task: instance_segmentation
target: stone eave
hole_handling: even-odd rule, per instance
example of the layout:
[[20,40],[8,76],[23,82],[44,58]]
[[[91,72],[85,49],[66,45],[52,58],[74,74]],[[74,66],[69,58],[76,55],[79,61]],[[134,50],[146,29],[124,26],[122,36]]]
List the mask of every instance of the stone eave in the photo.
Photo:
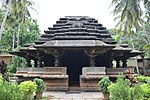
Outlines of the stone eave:
[[120,44],[117,44],[115,48],[112,49],[112,52],[131,52],[133,50],[131,48],[125,47],[120,46]]
[[142,51],[137,50],[133,50],[127,55],[130,57],[134,57],[140,55],[144,54],[143,53]]
[[37,51],[37,49],[33,47],[23,47],[19,50],[22,51]]
[[[131,57],[134,57],[139,55],[142,55],[143,54],[143,52],[137,50],[132,50],[132,51],[117,51],[117,52],[112,52],[115,53],[116,56],[115,56],[115,58],[123,59],[122,58],[126,57],[127,59]],[[121,54],[121,57],[120,54]],[[122,54],[121,53],[122,53]],[[117,55],[118,54],[118,55]]]
[[50,40],[52,41],[48,41],[41,45],[35,45],[35,48],[66,48],[64,47],[69,48],[77,48],[75,47],[80,48],[95,47],[100,47],[113,48],[116,46],[111,44],[107,44],[101,41],[97,40]]

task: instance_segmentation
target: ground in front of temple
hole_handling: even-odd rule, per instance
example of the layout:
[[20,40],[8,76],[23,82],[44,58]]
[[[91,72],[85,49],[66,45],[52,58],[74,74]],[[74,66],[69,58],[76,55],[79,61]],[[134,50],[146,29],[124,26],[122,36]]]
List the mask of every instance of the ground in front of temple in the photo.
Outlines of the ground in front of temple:
[[47,100],[103,100],[103,94],[100,92],[76,92],[78,91],[72,92],[58,92],[46,91],[45,93],[44,91],[43,97],[47,97]]

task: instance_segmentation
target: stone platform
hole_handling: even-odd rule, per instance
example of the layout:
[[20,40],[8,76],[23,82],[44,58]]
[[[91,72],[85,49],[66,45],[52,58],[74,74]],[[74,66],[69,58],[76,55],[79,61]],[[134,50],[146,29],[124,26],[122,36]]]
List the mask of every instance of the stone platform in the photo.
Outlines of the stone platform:
[[103,96],[101,92],[73,92],[75,93],[71,92],[73,93],[63,92],[55,92],[48,91],[44,92],[43,96],[48,98],[45,100],[103,100]]
[[68,89],[68,81],[67,68],[65,67],[52,67],[36,68],[29,67],[25,68],[18,68],[16,74],[15,72],[14,76],[18,77],[17,82],[19,83],[23,81],[34,80],[36,78],[40,78],[44,80],[46,86],[46,90],[52,90],[57,91],[55,90],[63,91],[67,91]]

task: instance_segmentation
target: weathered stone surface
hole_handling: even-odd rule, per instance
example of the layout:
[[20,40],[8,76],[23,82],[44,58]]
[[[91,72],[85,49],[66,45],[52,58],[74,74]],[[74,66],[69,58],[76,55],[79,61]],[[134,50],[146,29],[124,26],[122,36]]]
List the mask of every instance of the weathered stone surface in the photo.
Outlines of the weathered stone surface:
[[[72,39],[77,40],[83,40],[87,39],[90,40],[88,39],[95,40],[100,40],[107,43],[111,44],[115,44],[115,42],[111,37],[105,27],[102,26],[102,24],[99,24],[98,21],[93,18],[82,16],[83,17],[79,16],[71,16],[67,17],[67,16],[64,18],[59,18],[61,19],[55,22],[57,23],[52,26],[54,27],[47,28],[50,30],[44,31],[46,34],[43,34],[41,37],[40,41],[44,41],[47,42],[45,41],[56,40],[68,40]],[[96,36],[95,34],[96,32]],[[106,39],[103,39],[104,38]]]
[[45,72],[53,73],[57,72],[56,73],[57,76],[58,74],[57,73],[61,73],[62,75],[66,75],[67,73],[67,68],[65,67],[44,67]]
[[103,75],[107,73],[105,73],[106,67],[83,67],[82,70],[82,75],[91,75],[89,74],[93,75],[91,74],[96,75],[98,74],[101,75],[99,74]]
[[83,67],[82,70],[82,75],[80,75],[80,85],[81,91],[99,91],[98,83],[101,78],[105,76],[106,73],[105,72],[106,68],[104,67]]
[[46,89],[51,90],[68,90],[68,75],[66,75],[66,72],[67,68],[65,67],[47,67],[43,68],[20,68],[18,69],[16,74],[13,74],[18,77],[18,80],[19,82],[27,80],[33,80],[35,78],[39,78],[43,79],[46,85]]
[[122,72],[122,74],[125,73],[125,72],[128,68],[131,72],[131,74],[134,74],[134,69],[136,68],[132,67],[129,67],[125,68],[106,68],[106,74],[109,75],[120,75]]

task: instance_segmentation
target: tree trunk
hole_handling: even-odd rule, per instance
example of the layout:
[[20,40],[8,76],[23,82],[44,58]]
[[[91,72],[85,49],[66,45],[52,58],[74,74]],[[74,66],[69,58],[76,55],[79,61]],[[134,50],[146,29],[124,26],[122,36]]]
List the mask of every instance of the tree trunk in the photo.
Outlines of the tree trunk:
[[20,38],[19,40],[20,30],[21,25],[20,23],[18,27],[17,38],[17,46],[19,46]]
[[9,0],[7,6],[7,7],[4,18],[3,17],[3,21],[1,25],[0,34],[0,42],[2,38],[2,34],[4,30],[6,20],[10,9],[11,1],[12,0]]
[[140,56],[142,57],[143,65],[143,74],[146,75],[146,71],[144,59],[144,55]]
[[43,92],[36,92],[36,99],[41,99],[42,97]]
[[137,55],[135,58],[136,63],[136,67],[138,75],[140,75],[138,66]]
[[[135,58],[136,65],[136,69],[139,76],[139,73],[140,75],[138,65],[137,56]],[[132,45],[133,51],[135,48],[133,42]]]
[[13,41],[12,48],[14,51],[15,45],[15,31],[13,34]]

